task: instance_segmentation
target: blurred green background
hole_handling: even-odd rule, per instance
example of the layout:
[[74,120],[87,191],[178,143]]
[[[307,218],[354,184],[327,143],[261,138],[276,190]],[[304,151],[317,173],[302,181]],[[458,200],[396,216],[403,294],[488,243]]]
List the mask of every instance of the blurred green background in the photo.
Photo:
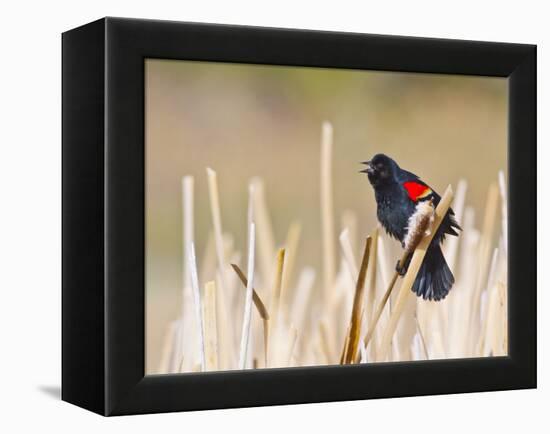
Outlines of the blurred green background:
[[253,176],[260,176],[263,180],[277,244],[282,244],[291,221],[302,221],[302,235],[297,266],[310,265],[319,268],[321,260],[319,168],[321,123],[327,119],[334,127],[333,161],[335,232],[338,236],[342,210],[353,210],[359,216],[359,236],[369,234],[376,225],[374,197],[366,176],[358,173],[359,163],[380,152],[391,155],[401,167],[414,172],[441,194],[449,183],[455,184],[462,177],[468,181],[467,204],[474,207],[479,225],[489,184],[496,179],[498,170],[507,168],[507,80],[502,78],[269,66],[148,59],[146,63],[146,322],[147,372],[155,372],[159,361],[163,336],[170,321],[176,319],[181,305],[182,244],[181,176],[193,175],[195,179],[195,236],[198,260],[202,255],[212,226],[205,168],[212,167],[218,173],[223,229],[233,234],[237,248],[245,252],[248,182]]

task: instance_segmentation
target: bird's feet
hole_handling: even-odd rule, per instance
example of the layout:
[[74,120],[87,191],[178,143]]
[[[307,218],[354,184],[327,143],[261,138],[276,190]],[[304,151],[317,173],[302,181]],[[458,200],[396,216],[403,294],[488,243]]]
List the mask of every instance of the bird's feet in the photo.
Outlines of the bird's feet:
[[406,273],[408,267],[406,265],[404,266],[401,265],[401,261],[399,259],[398,261],[395,268],[396,272],[401,276],[404,276]]

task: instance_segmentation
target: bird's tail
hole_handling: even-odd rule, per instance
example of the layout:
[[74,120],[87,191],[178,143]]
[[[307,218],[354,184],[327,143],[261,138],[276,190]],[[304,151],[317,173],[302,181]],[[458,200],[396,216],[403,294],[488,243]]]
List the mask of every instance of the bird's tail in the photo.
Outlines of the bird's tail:
[[454,277],[445,260],[439,243],[432,243],[427,251],[420,269],[412,288],[417,295],[423,297],[423,299],[439,301],[446,297],[454,283]]

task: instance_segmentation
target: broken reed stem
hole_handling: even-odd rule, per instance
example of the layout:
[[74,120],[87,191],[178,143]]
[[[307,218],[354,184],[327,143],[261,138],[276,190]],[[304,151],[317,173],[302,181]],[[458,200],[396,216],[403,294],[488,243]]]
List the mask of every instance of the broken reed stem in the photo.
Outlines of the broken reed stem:
[[205,344],[205,353],[206,369],[207,371],[218,370],[218,345],[217,332],[216,309],[216,287],[214,281],[210,281],[205,284],[204,305],[204,322]]
[[194,242],[190,242],[189,260],[191,284],[192,286],[197,328],[199,332],[199,343],[200,365],[202,371],[205,371],[205,345],[203,324],[201,299],[196,260]]
[[363,305],[364,293],[364,288],[369,261],[372,238],[369,236],[366,240],[363,256],[357,280],[349,329],[349,337],[347,340],[347,349],[345,353],[344,363],[349,364],[354,360],[357,351],[361,326],[361,313]]
[[245,306],[243,318],[243,323],[241,337],[239,360],[239,369],[245,369],[246,365],[248,345],[250,333],[251,317],[251,308],[253,296],[254,263],[255,245],[255,226],[254,222],[251,222],[249,228],[249,237],[247,272],[247,284],[245,302]]
[[323,251],[324,294],[324,303],[329,303],[330,289],[333,285],[335,273],[335,257],[334,234],[333,200],[332,193],[332,157],[333,135],[332,125],[328,122],[324,122],[322,126],[321,149],[320,172],[321,212]]
[[[253,288],[253,301],[257,309],[260,316],[263,320],[269,320],[269,316],[268,311],[257,292]],[[240,268],[235,264],[230,264],[243,284],[245,289],[249,285],[247,284],[248,280]]]
[[407,298],[411,295],[411,289],[418,273],[427,250],[430,244],[449,208],[453,197],[452,187],[449,184],[435,211],[434,221],[430,229],[430,233],[422,238],[415,249],[407,272],[403,278],[394,309],[391,315],[383,335],[382,340],[377,350],[378,360],[385,361],[390,347],[393,335],[405,306]]
[[[266,367],[267,365],[267,357],[269,321],[269,315],[267,309],[256,291],[252,288],[253,294],[253,301],[260,316],[262,320],[263,326],[264,350],[264,361]],[[246,289],[248,285],[247,283],[248,281],[246,277],[239,267],[235,264],[230,264],[236,273]]]

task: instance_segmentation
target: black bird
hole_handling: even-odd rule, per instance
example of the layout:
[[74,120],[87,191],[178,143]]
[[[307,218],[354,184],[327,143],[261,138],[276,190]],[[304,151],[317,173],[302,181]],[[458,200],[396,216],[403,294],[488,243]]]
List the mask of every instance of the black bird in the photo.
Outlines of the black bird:
[[[374,189],[377,206],[377,218],[388,234],[401,242],[404,248],[408,231],[409,220],[415,213],[418,206],[426,201],[431,200],[435,207],[442,200],[440,196],[416,175],[400,168],[394,160],[383,154],[377,154],[371,160],[361,163],[367,165],[367,169],[360,171],[367,174],[369,181]],[[446,262],[441,249],[441,244],[444,240],[446,234],[457,236],[461,229],[454,217],[453,209],[449,209],[429,246],[418,274],[412,288],[415,293],[425,299],[438,301],[445,298],[454,283],[454,277]],[[411,256],[408,261],[403,267],[397,266],[397,271],[402,275],[407,271]]]

